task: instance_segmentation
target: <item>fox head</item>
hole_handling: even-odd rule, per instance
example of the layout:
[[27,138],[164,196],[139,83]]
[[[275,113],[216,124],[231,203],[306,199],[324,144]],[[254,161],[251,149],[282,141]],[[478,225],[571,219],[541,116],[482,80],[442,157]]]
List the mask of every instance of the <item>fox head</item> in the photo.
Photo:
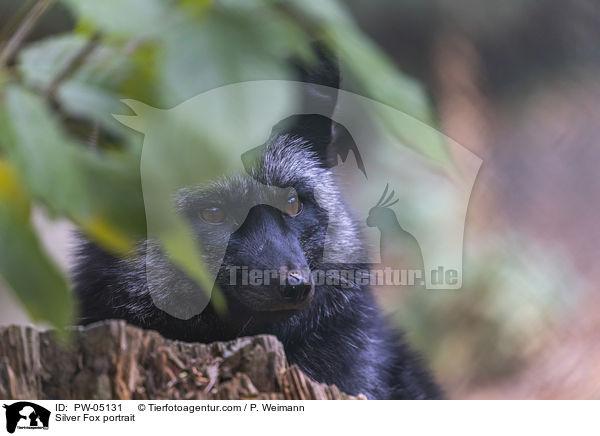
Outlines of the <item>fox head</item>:
[[[288,316],[307,307],[315,295],[315,286],[311,271],[322,263],[324,242],[328,234],[339,232],[337,248],[340,263],[351,253],[361,250],[354,221],[345,207],[329,169],[336,163],[339,151],[332,146],[336,125],[331,118],[336,106],[340,76],[337,61],[318,48],[318,62],[307,68],[297,64],[300,78],[297,113],[275,123],[266,141],[261,145],[229,158],[235,170],[214,178],[202,153],[175,157],[175,173],[188,172],[203,179],[200,183],[173,183],[175,193],[171,198],[177,212],[187,220],[198,242],[211,274],[227,299],[229,310],[247,313],[261,313],[262,318]],[[151,236],[154,215],[147,207],[155,203],[150,189],[144,189],[148,220],[149,238],[140,248],[139,257],[122,260],[140,276],[146,275],[145,283],[137,292],[149,291],[155,305],[176,317],[186,319],[198,314],[198,308],[187,302],[199,294],[197,285],[169,262]],[[152,141],[157,142],[158,155],[165,156],[165,147],[172,147],[167,153],[173,153],[175,137],[167,137],[161,130],[161,117],[189,120],[192,116],[194,102],[188,101],[169,111],[155,109],[137,102],[124,101],[136,112],[136,116],[115,116],[118,120],[130,127],[145,133],[144,148],[152,147]],[[225,129],[239,130],[235,119]],[[257,87],[257,95],[261,84],[243,84]],[[143,156],[142,161],[142,184],[144,180]]]

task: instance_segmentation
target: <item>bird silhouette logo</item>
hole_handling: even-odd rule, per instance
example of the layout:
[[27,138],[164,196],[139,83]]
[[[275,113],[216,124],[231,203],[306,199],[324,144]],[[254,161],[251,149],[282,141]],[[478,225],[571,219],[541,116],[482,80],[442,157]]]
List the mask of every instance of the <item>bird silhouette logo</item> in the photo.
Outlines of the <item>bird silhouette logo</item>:
[[395,192],[393,189],[388,195],[389,187],[387,183],[384,191],[375,206],[370,209],[366,222],[367,227],[377,227],[380,232],[380,252],[382,264],[402,269],[423,271],[424,266],[422,253],[420,246],[416,238],[411,234],[402,228],[392,207],[400,202],[399,198],[395,198]]

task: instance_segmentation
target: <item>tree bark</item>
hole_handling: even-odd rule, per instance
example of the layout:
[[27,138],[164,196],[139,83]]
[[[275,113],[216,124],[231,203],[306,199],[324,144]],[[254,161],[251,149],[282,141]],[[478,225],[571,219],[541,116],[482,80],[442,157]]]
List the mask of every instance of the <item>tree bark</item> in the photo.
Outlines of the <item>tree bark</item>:
[[173,399],[351,399],[356,398],[343,393],[335,386],[330,386],[312,381],[296,366],[288,364],[282,344],[273,336],[242,337],[229,342],[218,342],[209,344],[189,343],[167,340],[154,331],[143,330],[129,325],[122,321],[107,321],[86,327],[75,327],[68,343],[60,341],[51,331],[45,332],[31,327],[15,326],[0,328],[0,399],[40,399],[89,400],[112,399],[120,400]]

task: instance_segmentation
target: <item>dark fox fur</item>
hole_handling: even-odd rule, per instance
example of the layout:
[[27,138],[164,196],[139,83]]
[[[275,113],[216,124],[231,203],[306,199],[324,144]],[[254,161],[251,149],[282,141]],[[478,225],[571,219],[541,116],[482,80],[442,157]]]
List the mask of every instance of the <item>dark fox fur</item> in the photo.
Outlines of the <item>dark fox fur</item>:
[[[139,251],[133,259],[118,259],[87,242],[81,244],[74,276],[81,314],[81,323],[85,324],[104,319],[117,318],[145,328],[157,330],[166,337],[186,341],[207,342],[263,333],[275,334],[284,345],[288,359],[317,381],[334,384],[349,394],[362,393],[373,399],[434,399],[440,397],[440,392],[418,357],[403,342],[400,334],[390,329],[376,305],[370,287],[349,283],[342,286],[315,285],[311,278],[305,278],[300,285],[290,288],[295,294],[291,301],[279,286],[251,287],[231,284],[226,266],[245,266],[262,270],[300,269],[309,271],[335,269],[359,269],[362,265],[344,264],[347,259],[364,258],[364,250],[356,224],[345,204],[330,170],[332,123],[330,119],[317,115],[292,117],[276,127],[268,141],[244,159],[248,174],[217,181],[207,188],[187,189],[178,194],[178,207],[190,220],[205,248],[210,266],[210,243],[229,237],[226,254],[216,280],[228,302],[227,314],[217,313],[211,304],[201,314],[187,320],[177,319],[154,306],[146,280],[146,265],[151,266],[156,275],[162,277],[165,299],[173,286],[188,287],[191,281],[165,260],[156,244],[149,242],[140,244]],[[264,186],[274,186],[288,190],[293,188],[301,203],[302,211],[296,216],[288,216],[264,197],[271,194]],[[302,81],[338,87],[340,75],[334,62],[322,58],[322,68],[315,74],[303,72]],[[221,225],[208,224],[199,217],[199,209],[215,206],[227,211],[227,217]],[[340,264],[324,265],[323,257],[325,235],[328,225],[336,243],[333,255]],[[320,93],[305,97],[320,99],[319,104],[331,113],[335,105],[336,92]],[[250,212],[239,216],[244,223],[232,233],[230,221],[234,222],[244,207]]]

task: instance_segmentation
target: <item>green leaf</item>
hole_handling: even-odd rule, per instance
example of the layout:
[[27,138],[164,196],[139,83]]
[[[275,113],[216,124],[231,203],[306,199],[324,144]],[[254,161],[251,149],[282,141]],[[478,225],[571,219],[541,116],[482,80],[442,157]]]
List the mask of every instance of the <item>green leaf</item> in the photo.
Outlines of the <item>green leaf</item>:
[[[30,44],[20,52],[18,59],[18,69],[26,83],[40,89],[45,89],[52,81],[86,45],[89,39],[80,35],[64,34],[65,35],[52,36]],[[119,48],[99,43],[85,59],[84,63],[70,76],[68,80],[106,88],[114,88],[126,77],[130,74],[133,68],[132,62],[128,58]]]
[[[6,91],[6,106],[3,126],[9,140],[2,143],[8,157],[20,170],[24,180],[35,198],[41,200],[52,213],[71,218],[91,238],[110,251],[123,255],[131,254],[135,240],[145,237],[146,223],[139,177],[139,156],[135,154],[99,154],[75,142],[64,134],[39,97],[13,84]],[[201,258],[190,254],[197,248],[190,238],[186,223],[169,222],[158,236],[170,259],[191,278],[198,281],[206,290],[206,276]],[[160,174],[161,163],[157,162],[148,170]]]
[[[286,33],[281,31],[281,27],[263,23],[269,23],[270,10],[263,8],[261,15],[242,13],[220,8],[211,12],[201,21],[188,20],[162,38],[164,56],[163,61],[159,66],[159,81],[162,100],[166,106],[173,106],[206,91],[228,84],[253,80],[278,79],[289,77],[288,66],[283,59],[293,53],[290,47],[297,46],[302,39],[292,32]],[[194,41],[193,45],[185,41]]]
[[84,173],[82,168],[73,162],[73,144],[57,127],[55,119],[47,110],[44,103],[38,96],[13,84],[5,90],[6,119],[13,141],[4,144],[9,158],[17,167],[32,194],[44,200],[51,213],[68,215],[88,219],[92,216],[92,201],[86,189]]
[[[120,49],[99,43],[86,58],[82,65],[61,83],[56,93],[56,99],[64,112],[76,119],[86,118],[91,121],[99,123],[102,127],[122,137],[126,131],[110,115],[120,109],[119,99],[115,94],[125,81],[134,75],[139,75],[134,61],[130,59]],[[86,46],[88,39],[79,35],[66,34],[47,38],[29,45],[20,53],[17,66],[25,84],[42,92],[46,90],[52,82],[79,53]]]
[[97,153],[65,135],[57,121],[49,112],[43,100],[30,92],[14,85],[6,89],[2,131],[5,140],[0,145],[9,160],[15,164],[33,197],[43,202],[50,213],[67,217],[98,238],[97,242],[113,251],[123,251],[124,247],[131,247],[133,242],[131,235],[142,235],[145,230],[144,210],[139,183],[139,155],[122,153],[113,155]]
[[23,209],[23,204],[29,204],[25,192],[20,189],[20,183],[17,178],[16,171],[4,162],[0,160],[0,275],[13,290],[33,320],[49,322],[56,327],[63,328],[69,325],[73,318],[73,304],[68,284],[56,267],[48,258],[31,226],[28,213]]
[[132,37],[143,38],[163,33],[168,30],[168,26],[173,24],[176,17],[172,12],[169,2],[157,0],[63,0],[61,1],[81,19],[85,20],[86,28],[93,24],[99,29],[104,32],[123,37]]

